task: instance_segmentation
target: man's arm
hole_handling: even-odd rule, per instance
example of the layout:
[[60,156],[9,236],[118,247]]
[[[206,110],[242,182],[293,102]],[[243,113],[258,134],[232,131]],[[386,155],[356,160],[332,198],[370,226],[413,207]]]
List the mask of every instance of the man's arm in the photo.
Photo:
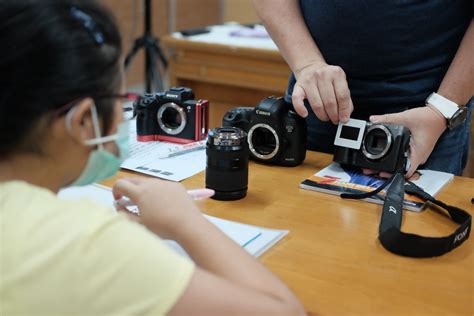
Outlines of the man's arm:
[[272,38],[295,75],[297,82],[294,89],[292,97],[295,110],[303,117],[307,116],[307,112],[304,106],[303,100],[307,99],[318,118],[324,121],[330,120],[334,123],[341,121],[346,122],[351,114],[353,107],[344,71],[340,67],[328,65],[312,37],[305,23],[297,0],[253,0],[254,7]]
[[310,34],[305,23],[297,0],[253,0],[254,6],[258,14],[272,38],[275,42],[286,61],[294,73],[297,73],[309,65],[316,63],[325,63],[325,60],[315,43]]
[[[397,124],[402,125],[410,129],[412,136],[410,146],[410,155],[411,165],[410,170],[406,173],[408,177],[412,175],[418,166],[426,162],[432,152],[435,145],[439,138],[447,127],[446,120],[438,110],[431,106],[412,109],[399,113],[380,116],[373,116],[369,119],[373,122]],[[455,56],[437,92],[441,95],[454,102],[461,105],[465,105],[474,94],[474,20],[472,20],[466,32]]]
[[461,105],[465,105],[474,94],[474,20],[472,20],[464,36],[460,46],[439,88],[438,93],[450,100]]

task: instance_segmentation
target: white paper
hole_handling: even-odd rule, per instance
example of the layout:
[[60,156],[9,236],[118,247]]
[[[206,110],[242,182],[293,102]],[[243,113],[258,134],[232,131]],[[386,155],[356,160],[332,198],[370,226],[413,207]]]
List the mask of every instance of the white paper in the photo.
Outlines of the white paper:
[[[234,222],[206,215],[204,215],[207,219],[219,228],[225,234],[231,239],[245,249],[251,254],[257,257],[263,253],[285,236],[289,232],[286,230],[276,230]],[[110,188],[96,184],[80,187],[74,187],[61,190],[58,194],[59,198],[67,200],[74,200],[89,199],[114,210],[113,205],[114,200]],[[183,255],[187,255],[183,248],[177,242],[170,240],[166,240],[166,243],[177,252]]]
[[58,197],[62,199],[75,201],[82,200],[89,200],[110,208],[110,209],[116,211],[113,207],[114,198],[111,193],[111,189],[107,187],[97,184],[90,185],[78,187],[72,187],[65,189],[59,190]]
[[279,51],[276,45],[271,38],[259,38],[245,37],[231,36],[230,33],[239,29],[243,27],[239,24],[233,23],[227,23],[229,24],[210,26],[210,33],[201,34],[193,36],[185,37],[180,33],[178,32],[173,33],[172,36],[176,38],[183,38],[187,40],[197,42],[201,42],[233,46],[252,48],[262,49],[266,49],[274,51]]
[[178,182],[190,177],[204,170],[206,165],[206,158],[205,149],[197,150],[173,157],[164,159],[160,158],[168,154],[173,149],[182,145],[171,143],[158,141],[144,142],[137,141],[136,137],[136,120],[130,122],[129,138],[130,150],[130,158],[123,162],[122,168],[161,178]]
[[434,197],[436,196],[441,189],[454,178],[454,175],[449,173],[432,170],[416,170],[421,176],[416,180],[411,181],[421,188]]

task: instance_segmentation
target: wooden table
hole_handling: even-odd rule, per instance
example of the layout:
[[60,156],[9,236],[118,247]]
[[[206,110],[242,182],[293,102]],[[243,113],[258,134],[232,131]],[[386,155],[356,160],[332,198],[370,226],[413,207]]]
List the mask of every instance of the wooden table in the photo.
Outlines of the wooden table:
[[230,109],[237,106],[254,106],[265,97],[273,95],[282,96],[286,90],[290,69],[280,54],[277,50],[233,46],[193,41],[183,38],[178,38],[168,35],[161,40],[165,47],[173,49],[169,62],[169,74],[170,86],[185,86],[193,89],[197,98],[202,98],[210,100],[210,128],[221,126],[223,115]]
[[[347,201],[335,196],[299,189],[299,182],[331,162],[331,156],[310,151],[303,165],[293,168],[270,166],[250,162],[248,197],[242,200],[230,202],[217,201],[210,199],[202,202],[202,209],[207,214],[231,220],[278,229],[290,229],[290,234],[260,257],[261,261],[289,285],[310,312],[319,315],[474,315],[474,272],[473,237],[459,248],[441,257],[430,259],[414,259],[397,256],[385,250],[380,244],[377,237],[381,206],[361,201]],[[450,233],[455,226],[450,220],[430,210],[421,213],[405,212],[403,231],[432,236],[440,236]],[[474,194],[474,179],[457,177],[438,195],[443,201],[460,207],[474,214],[474,206],[469,203]],[[203,188],[205,181],[203,172],[183,182],[187,188]],[[127,172],[121,172],[118,176],[131,175]],[[106,182],[112,184],[114,179]]]

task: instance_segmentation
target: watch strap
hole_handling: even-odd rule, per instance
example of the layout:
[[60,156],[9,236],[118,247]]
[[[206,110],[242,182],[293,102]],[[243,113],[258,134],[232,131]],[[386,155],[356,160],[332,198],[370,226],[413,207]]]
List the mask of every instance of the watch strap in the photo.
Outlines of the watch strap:
[[433,92],[426,100],[426,104],[428,105],[429,104],[436,108],[447,120],[451,119],[459,109],[459,107],[455,102],[451,101],[444,97],[438,94]]

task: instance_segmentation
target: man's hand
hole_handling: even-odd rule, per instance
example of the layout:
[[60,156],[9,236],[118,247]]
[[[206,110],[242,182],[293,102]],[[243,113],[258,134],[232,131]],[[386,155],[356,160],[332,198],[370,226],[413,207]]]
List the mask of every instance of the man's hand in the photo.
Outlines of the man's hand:
[[429,106],[407,110],[403,112],[391,114],[375,116],[370,116],[370,121],[374,123],[389,124],[395,124],[404,126],[411,131],[410,150],[409,159],[410,157],[410,167],[406,175],[407,178],[411,177],[418,167],[420,165],[426,162],[440,136],[446,128],[446,121],[442,114],[435,109]]
[[312,109],[318,118],[323,121],[331,120],[333,124],[344,123],[348,121],[353,110],[353,104],[350,95],[345,73],[340,67],[329,65],[323,62],[317,62],[308,65],[295,72],[296,82],[292,96],[292,101],[296,111],[301,116],[305,118],[308,114],[303,101],[307,99]]

